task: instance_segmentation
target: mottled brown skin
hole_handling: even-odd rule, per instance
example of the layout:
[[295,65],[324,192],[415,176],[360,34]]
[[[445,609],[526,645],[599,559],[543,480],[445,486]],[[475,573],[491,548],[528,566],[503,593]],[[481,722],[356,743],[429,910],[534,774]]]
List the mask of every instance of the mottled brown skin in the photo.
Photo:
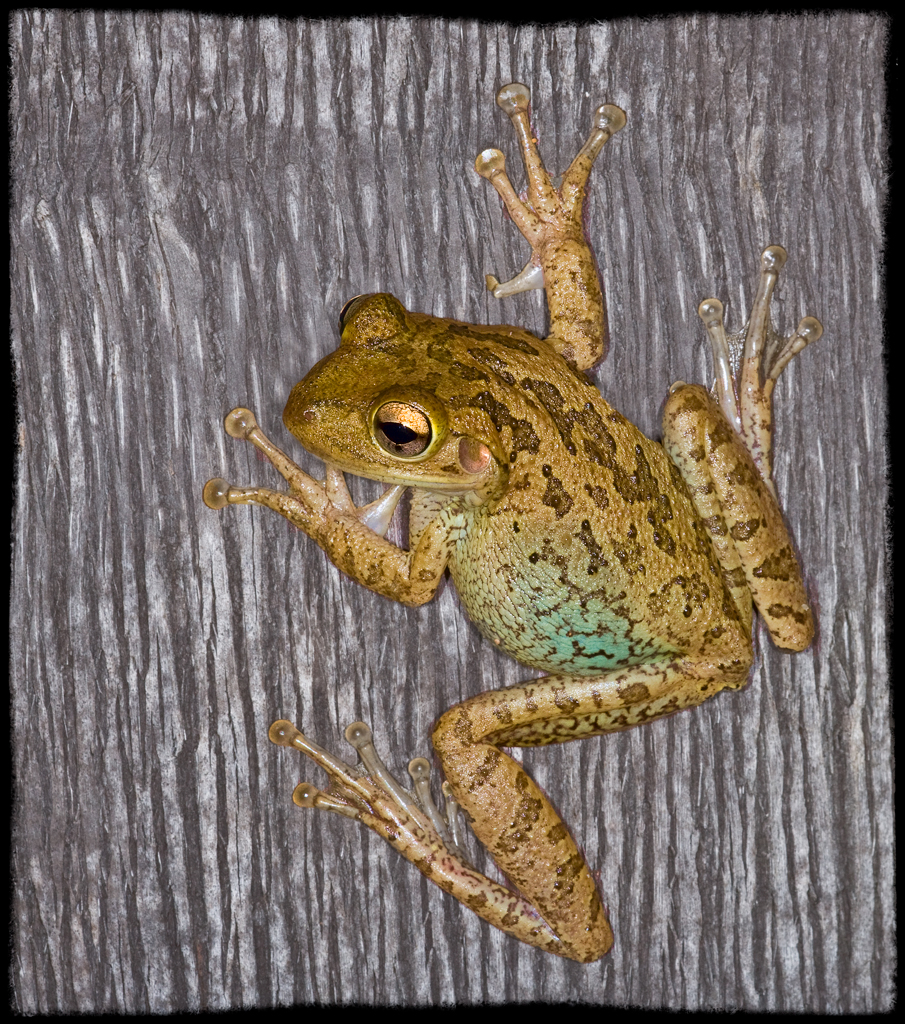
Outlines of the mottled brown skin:
[[[717,403],[698,386],[675,385],[665,406],[663,446],[647,438],[606,402],[583,372],[601,356],[605,342],[605,312],[597,271],[579,222],[587,173],[602,144],[625,120],[619,108],[600,108],[591,137],[556,191],[547,178],[527,121],[527,89],[508,85],[497,98],[517,128],[529,177],[528,203],[518,200],[496,151],[481,153],[476,167],[496,187],[533,250],[551,307],[551,335],[543,340],[517,327],[481,327],[409,312],[391,295],[360,296],[343,311],[341,345],[292,390],[283,420],[303,445],[329,465],[326,484],[312,480],[265,438],[246,409],[229,414],[227,430],[263,449],[289,483],[289,493],[209,482],[204,498],[214,507],[252,501],[273,508],[310,535],[346,575],[384,595],[414,606],[431,599],[447,567],[469,615],[486,637],[523,663],[548,674],[509,689],[480,694],[444,713],[432,735],[450,790],[516,893],[471,869],[446,827],[386,778],[367,740],[354,740],[369,773],[364,778],[314,745],[289,723],[274,723],[271,739],[297,748],[328,770],[333,785],[326,795],[304,785],[296,801],[345,813],[377,831],[432,880],[491,923],[525,942],[585,963],[606,954],[613,937],[589,868],[549,800],[503,747],[545,745],[630,727],[699,703],[720,690],[744,685],[751,665],[752,600],[779,646],[797,650],[809,644],[814,629],[799,570],[771,486]],[[344,490],[340,470],[413,488],[410,549],[403,551],[371,529]]]

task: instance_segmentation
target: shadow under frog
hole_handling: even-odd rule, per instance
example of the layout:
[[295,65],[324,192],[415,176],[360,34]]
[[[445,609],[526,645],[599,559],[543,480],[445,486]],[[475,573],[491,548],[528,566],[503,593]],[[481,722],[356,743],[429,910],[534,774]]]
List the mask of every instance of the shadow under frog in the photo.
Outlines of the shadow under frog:
[[[341,346],[312,369],[290,394],[283,421],[305,448],[327,464],[324,483],[311,478],[265,437],[248,409],[236,409],[226,418],[226,431],[260,449],[288,482],[288,492],[209,481],[203,495],[210,508],[253,502],[278,511],[312,538],[344,574],[381,594],[414,607],[432,599],[447,568],[470,617],[489,639],[522,663],[547,674],[517,686],[478,695],[444,712],[432,738],[445,775],[446,814],[431,800],[426,759],[411,762],[414,794],[404,789],[377,757],[367,725],[355,723],[345,731],[366,769],[363,775],[312,742],[288,721],[273,723],[270,739],[296,748],[328,772],[329,790],[297,786],[294,801],[353,817],[382,836],[427,877],[490,923],[526,943],[583,963],[608,952],[614,939],[590,870],[549,799],[503,747],[544,745],[621,730],[699,703],[721,690],[743,686],[752,662],[753,604],[779,647],[800,651],[812,640],[813,624],[799,568],[776,500],[771,471],[772,388],[787,361],[822,332],[818,320],[805,318],[791,338],[778,337],[770,325],[770,298],[786,253],[776,245],[764,250],[758,290],[747,331],[728,338],[717,299],[698,307],[711,338],[716,371],[715,393],[680,382],[672,386],[665,406],[662,445],[649,440],[605,401],[584,372],[605,354],[607,330],[602,286],[581,222],[588,173],[603,144],[626,123],[618,106],[599,107],[590,136],[556,189],[549,180],[529,125],[527,87],[512,83],[496,96],[516,130],[529,182],[526,201],[515,194],[499,150],[481,152],[475,169],[494,186],[533,251],[528,266],[511,282],[486,281],[497,298],[534,286],[546,289],[551,333],[544,340],[516,326],[478,326],[407,311],[391,294],[357,296],[341,311]],[[475,870],[462,852],[458,808],[514,888],[502,886]],[[413,488],[408,551],[384,540],[385,529],[405,488]],[[343,471],[392,484],[383,497],[359,509],[350,498]]]

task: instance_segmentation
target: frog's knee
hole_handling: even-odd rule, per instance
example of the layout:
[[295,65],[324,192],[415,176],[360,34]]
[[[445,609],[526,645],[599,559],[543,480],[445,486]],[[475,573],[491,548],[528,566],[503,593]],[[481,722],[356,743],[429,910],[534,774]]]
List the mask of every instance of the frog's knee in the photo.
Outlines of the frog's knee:
[[442,760],[451,747],[456,731],[453,715],[458,709],[454,707],[445,712],[435,723],[431,735],[431,739],[435,750]]
[[664,416],[669,415],[673,417],[692,414],[697,416],[710,410],[716,404],[706,388],[698,384],[690,384],[681,380],[671,384],[664,408]]
[[719,413],[718,407],[708,391],[700,385],[678,381],[671,387],[664,406],[662,420],[662,430],[665,443],[683,438],[689,439],[696,438],[702,426],[712,422]]
[[480,706],[481,696],[454,706],[443,713],[433,726],[431,738],[435,750],[443,764],[447,765],[450,759],[455,759],[472,751],[474,747],[482,743],[489,725]]

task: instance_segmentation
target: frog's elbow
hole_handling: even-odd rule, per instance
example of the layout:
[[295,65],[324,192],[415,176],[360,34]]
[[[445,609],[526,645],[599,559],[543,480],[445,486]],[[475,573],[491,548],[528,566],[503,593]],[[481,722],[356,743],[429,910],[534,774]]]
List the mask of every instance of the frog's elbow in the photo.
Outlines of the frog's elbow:
[[403,592],[397,595],[396,599],[408,607],[416,608],[430,602],[438,591],[442,576],[438,577],[429,571],[425,571],[410,581],[410,586]]
[[815,634],[815,626],[812,612],[807,606],[803,608],[774,604],[762,614],[767,622],[771,638],[776,647],[791,652],[802,652],[811,645]]

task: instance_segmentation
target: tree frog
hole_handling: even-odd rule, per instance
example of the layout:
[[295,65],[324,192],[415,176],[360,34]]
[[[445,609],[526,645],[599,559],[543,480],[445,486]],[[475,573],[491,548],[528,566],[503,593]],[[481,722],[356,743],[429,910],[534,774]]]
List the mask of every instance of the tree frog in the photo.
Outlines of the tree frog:
[[[779,647],[798,651],[810,644],[814,628],[801,573],[777,503],[771,472],[772,390],[778,375],[794,354],[823,333],[818,320],[806,316],[791,337],[781,338],[771,327],[769,302],[786,254],[778,245],[765,248],[750,321],[743,333],[727,336],[718,299],[699,306],[715,354],[715,389],[677,382],[665,402],[662,444],[647,438],[604,399],[585,372],[605,354],[607,331],[602,285],[581,221],[588,174],[603,145],[626,124],[623,110],[608,104],[596,110],[591,133],[557,187],[545,171],[529,121],[529,90],[518,82],[501,88],[496,100],[515,128],[529,184],[523,200],[507,178],[503,153],[491,148],[477,156],[476,171],[493,185],[533,252],[527,268],[505,285],[488,276],[486,284],[497,298],[532,286],[545,289],[551,322],[547,338],[514,326],[478,326],[406,310],[391,294],[358,295],[341,310],[339,348],[312,368],[289,396],[282,420],[303,446],[327,464],[323,483],[308,475],[266,438],[249,410],[236,408],[226,418],[226,431],[261,450],[288,483],[288,492],[208,481],[203,499],[213,509],[256,502],[280,513],[314,540],[343,573],[380,594],[414,607],[431,600],[448,568],[468,615],[486,637],[541,676],[507,689],[479,694],[442,713],[431,735],[445,778],[446,814],[432,802],[425,758],[410,762],[414,794],[397,782],[376,753],[369,728],[359,721],[345,730],[365,769],[352,768],[283,720],[270,726],[270,739],[301,752],[325,770],[331,783],[325,792],[303,782],[293,794],[296,804],[338,812],[374,830],[432,881],[487,921],[523,942],[580,962],[595,962],[612,947],[612,932],[590,868],[546,795],[504,748],[552,744],[625,729],[700,703],[723,689],[743,686],[752,663],[752,603]],[[462,849],[459,808],[510,884],[501,885],[474,869]],[[412,488],[408,551],[383,538],[390,517],[407,488]],[[391,484],[382,498],[358,509],[346,489],[344,471]]]

